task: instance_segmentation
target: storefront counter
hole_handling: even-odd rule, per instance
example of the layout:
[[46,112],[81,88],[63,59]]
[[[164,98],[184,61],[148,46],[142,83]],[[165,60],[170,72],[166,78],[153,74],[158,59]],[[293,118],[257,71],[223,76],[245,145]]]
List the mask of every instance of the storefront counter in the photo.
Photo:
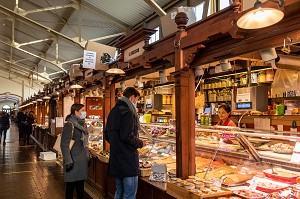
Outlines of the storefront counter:
[[[108,170],[108,161],[101,155],[96,153],[94,150],[90,149],[91,153],[93,157],[90,164],[87,183],[90,189],[97,195],[110,199],[114,198],[115,189],[116,185],[115,183],[115,179],[107,176]],[[160,182],[153,182],[149,181],[149,177],[140,177],[138,186],[137,199],[171,199],[175,198],[166,193],[166,188],[167,184]]]

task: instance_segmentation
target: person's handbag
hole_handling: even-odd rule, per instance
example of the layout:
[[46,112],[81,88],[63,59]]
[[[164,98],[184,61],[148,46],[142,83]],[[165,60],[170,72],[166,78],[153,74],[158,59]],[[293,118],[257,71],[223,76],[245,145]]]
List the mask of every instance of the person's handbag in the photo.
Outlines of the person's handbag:
[[[54,150],[61,154],[62,154],[61,147],[61,134],[57,135],[57,138],[55,143],[53,147]],[[70,143],[69,146],[70,151],[72,147],[75,142],[73,139],[74,126],[72,122],[70,122],[72,126],[71,137]]]

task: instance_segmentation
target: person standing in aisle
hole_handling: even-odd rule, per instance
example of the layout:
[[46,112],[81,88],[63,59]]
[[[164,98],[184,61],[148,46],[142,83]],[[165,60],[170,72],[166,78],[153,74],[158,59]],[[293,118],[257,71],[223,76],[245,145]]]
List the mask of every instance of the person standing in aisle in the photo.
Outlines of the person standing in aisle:
[[7,130],[8,130],[10,126],[9,117],[7,113],[2,111],[0,113],[0,143],[1,141],[2,136],[3,138],[3,145],[6,145],[6,136]]
[[[83,104],[73,104],[71,107],[71,114],[67,116],[66,120],[67,122],[63,128],[61,140],[61,149],[63,158],[64,174],[64,180],[66,183],[66,199],[73,199],[73,195],[75,188],[77,195],[77,199],[84,199],[84,182],[87,178],[88,174],[88,163],[89,159],[88,140],[88,134],[85,122],[86,113],[85,108]],[[75,141],[71,149],[68,147],[72,138]]]
[[32,111],[30,111],[27,116],[27,119],[26,130],[24,134],[24,143],[22,144],[26,145],[24,144],[29,144],[29,140],[30,136],[32,133],[33,128],[32,126],[35,120],[34,116],[34,112]]
[[110,112],[108,117],[106,126],[105,131],[105,138],[110,144],[110,155],[109,160],[108,175],[116,178],[116,186],[115,199],[132,199],[136,198],[137,189],[138,185],[139,163],[139,159],[137,149],[143,147],[143,141],[139,139],[139,135],[138,134],[140,127],[139,119],[136,110],[136,106],[140,93],[133,87],[128,87],[123,91],[123,96],[119,99],[114,107]]

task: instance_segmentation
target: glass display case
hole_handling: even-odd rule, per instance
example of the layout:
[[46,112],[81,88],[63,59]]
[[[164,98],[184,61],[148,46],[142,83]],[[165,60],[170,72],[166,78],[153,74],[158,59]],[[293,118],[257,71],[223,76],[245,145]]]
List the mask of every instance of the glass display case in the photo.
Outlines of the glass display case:
[[[215,186],[231,190],[233,194],[246,198],[257,196],[257,198],[295,198],[299,196],[300,166],[300,140],[299,133],[295,132],[271,131],[248,129],[243,129],[235,127],[209,126],[196,126],[196,134],[195,138],[196,146],[196,172],[194,176],[190,176],[191,179],[186,179],[182,185],[181,179],[169,178],[176,184],[178,179],[178,186],[184,187],[184,183],[194,182],[196,186],[186,186],[194,188],[203,184],[204,187],[198,189],[202,194],[202,190],[212,193]],[[174,177],[176,170],[175,138],[167,134],[171,126],[158,124],[142,124],[143,133],[140,138],[148,140],[148,145],[139,150],[141,162],[141,168],[150,167],[154,164],[166,164],[169,174]]]

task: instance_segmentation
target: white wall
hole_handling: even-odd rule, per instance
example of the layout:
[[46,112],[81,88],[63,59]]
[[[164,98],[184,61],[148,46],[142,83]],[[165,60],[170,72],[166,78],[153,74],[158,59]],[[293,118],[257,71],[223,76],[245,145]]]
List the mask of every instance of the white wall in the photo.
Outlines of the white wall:
[[[43,89],[43,87],[39,85],[35,84],[31,87],[29,80],[25,80],[20,78],[15,78],[11,80],[10,80],[4,77],[8,77],[4,72],[0,71],[0,93],[4,93],[9,92],[12,94],[15,94],[23,97],[23,99],[29,98],[30,96],[36,94],[34,93],[38,93],[38,91]],[[24,82],[24,96],[21,95],[23,95],[22,88],[22,79]]]

